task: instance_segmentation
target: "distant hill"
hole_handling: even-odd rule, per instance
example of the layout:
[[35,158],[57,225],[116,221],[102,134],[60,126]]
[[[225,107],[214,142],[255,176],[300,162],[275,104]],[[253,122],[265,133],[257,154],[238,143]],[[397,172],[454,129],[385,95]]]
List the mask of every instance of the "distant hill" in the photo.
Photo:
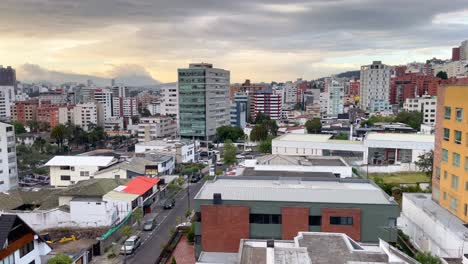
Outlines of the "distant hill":
[[360,70],[356,70],[354,71],[349,71],[337,74],[336,76],[340,78],[354,78],[352,77],[360,78]]

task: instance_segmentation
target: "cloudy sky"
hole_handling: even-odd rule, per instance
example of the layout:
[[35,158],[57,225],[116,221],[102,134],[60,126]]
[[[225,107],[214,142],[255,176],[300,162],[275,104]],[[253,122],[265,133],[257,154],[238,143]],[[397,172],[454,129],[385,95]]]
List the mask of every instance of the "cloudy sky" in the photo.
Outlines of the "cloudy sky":
[[380,60],[388,64],[399,64],[412,61],[423,61],[431,57],[449,58],[453,46],[468,38],[468,0],[317,0],[313,1],[287,0],[87,0],[1,0],[0,11],[0,64],[16,66],[19,79],[32,80],[40,74],[42,78],[59,73],[91,75],[107,78],[117,76],[134,76],[166,82],[176,81],[176,69],[187,65],[191,62],[207,61],[219,67],[231,70],[232,82],[238,82],[248,78],[254,81],[291,80],[300,77],[310,79],[348,70],[354,70],[374,60]]

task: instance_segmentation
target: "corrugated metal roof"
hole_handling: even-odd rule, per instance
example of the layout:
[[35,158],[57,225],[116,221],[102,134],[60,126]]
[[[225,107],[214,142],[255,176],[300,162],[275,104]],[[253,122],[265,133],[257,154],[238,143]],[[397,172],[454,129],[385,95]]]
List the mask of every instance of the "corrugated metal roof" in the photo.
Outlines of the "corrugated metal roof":
[[135,194],[127,193],[113,190],[109,192],[103,196],[103,200],[110,200],[125,201],[129,202],[133,201],[139,197],[139,195]]
[[56,156],[48,161],[44,166],[100,166],[104,167],[108,166],[117,161],[114,157],[104,156]]
[[272,180],[234,179],[219,179],[213,182],[206,182],[194,199],[211,200],[214,193],[221,193],[222,199],[227,200],[258,201],[273,201],[296,202],[329,203],[373,204],[394,204],[395,202],[389,200],[388,196],[379,188],[371,183],[353,182],[327,181],[289,181],[285,180],[279,181]]
[[157,184],[160,180],[155,178],[145,177],[141,176],[137,176],[124,185],[128,188],[126,188],[122,190],[123,192],[137,194],[142,195],[147,191]]

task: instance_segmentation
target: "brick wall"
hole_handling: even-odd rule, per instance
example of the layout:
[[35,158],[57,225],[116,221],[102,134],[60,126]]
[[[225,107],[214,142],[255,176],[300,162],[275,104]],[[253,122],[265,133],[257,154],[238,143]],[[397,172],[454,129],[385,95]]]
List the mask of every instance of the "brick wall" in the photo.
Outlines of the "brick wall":
[[281,207],[282,217],[282,239],[286,240],[290,240],[297,236],[298,232],[302,231],[309,232],[309,208],[295,207]]
[[[326,232],[345,233],[354,240],[360,241],[361,237],[361,208],[323,208],[322,211],[322,218],[321,231]],[[330,225],[330,216],[349,217],[353,217],[353,225]]]
[[[441,151],[442,147],[441,147],[443,135],[443,125],[445,113],[444,105],[445,97],[445,92],[446,86],[440,86],[437,93],[438,95],[437,101],[436,120],[437,120],[435,130],[435,142],[434,151],[433,164],[432,187],[439,189],[440,180],[436,176],[436,167],[440,168],[441,158]],[[434,198],[437,198],[433,196],[433,199],[439,202],[439,201]],[[434,191],[433,194],[434,195]]]
[[249,219],[250,211],[249,207],[243,206],[215,205],[201,205],[201,242],[202,250],[210,252],[238,252],[240,240],[249,238],[250,230]]

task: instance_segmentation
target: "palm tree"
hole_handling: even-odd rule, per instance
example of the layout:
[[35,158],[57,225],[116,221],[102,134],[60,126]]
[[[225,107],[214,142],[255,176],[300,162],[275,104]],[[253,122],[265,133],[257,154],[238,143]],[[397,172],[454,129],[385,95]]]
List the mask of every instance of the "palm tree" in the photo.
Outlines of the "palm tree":
[[36,133],[39,127],[39,123],[35,120],[29,120],[31,121],[27,121],[27,125],[30,129],[30,131]]
[[44,147],[46,144],[47,143],[46,140],[41,137],[36,138],[33,144],[33,148],[34,147],[40,151],[38,152],[43,152]]

